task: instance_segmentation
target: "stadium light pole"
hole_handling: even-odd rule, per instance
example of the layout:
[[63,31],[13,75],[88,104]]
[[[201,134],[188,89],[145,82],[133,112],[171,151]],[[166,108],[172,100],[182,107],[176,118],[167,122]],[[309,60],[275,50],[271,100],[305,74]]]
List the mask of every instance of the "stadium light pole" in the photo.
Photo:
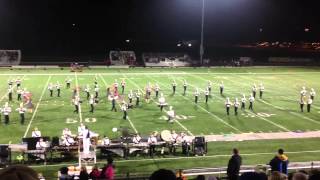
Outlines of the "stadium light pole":
[[202,0],[202,10],[201,14],[202,12],[201,19],[201,35],[200,50],[200,62],[202,66],[203,63],[203,59],[204,49],[203,45],[204,31],[204,14],[205,0]]

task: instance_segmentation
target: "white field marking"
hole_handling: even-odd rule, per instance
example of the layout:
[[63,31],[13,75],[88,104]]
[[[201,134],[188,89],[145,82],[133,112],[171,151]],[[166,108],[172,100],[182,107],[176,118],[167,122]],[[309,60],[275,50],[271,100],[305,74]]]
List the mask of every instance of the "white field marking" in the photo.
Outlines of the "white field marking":
[[[140,159],[133,160],[127,159],[129,160],[124,160],[114,161],[117,163],[139,162],[158,161],[163,161],[187,159],[204,159],[215,158],[226,157],[230,157],[230,154],[224,154],[220,155],[215,155],[197,156],[178,157],[164,158],[158,158]],[[243,154],[242,152],[241,156],[254,156],[269,155],[273,155],[276,153],[272,152],[262,152],[258,153],[247,153]],[[311,151],[298,151],[284,152],[287,154],[296,154],[315,153],[319,153],[320,151],[320,150],[313,150]],[[74,163],[72,164],[56,164],[46,165],[28,166],[29,167],[35,168],[39,167],[48,166],[52,167],[61,166],[67,166],[74,165]],[[105,164],[105,161],[98,161],[97,164]]]
[[[244,133],[235,127],[226,122],[222,119],[214,114],[208,111],[201,106],[192,101],[192,104],[196,105],[198,107],[213,117],[218,121],[221,122],[227,126],[241,133]],[[160,84],[165,87],[163,84],[153,78],[152,78],[148,76],[147,77],[151,79],[153,79],[151,80],[158,82],[156,83]],[[187,100],[189,100],[189,99],[182,95],[178,93],[178,95],[182,97]],[[182,81],[181,79],[180,81]]]
[[[174,121],[177,122],[178,125],[186,131],[187,131],[189,135],[194,136],[192,132],[189,130],[176,119],[174,117]],[[141,90],[144,95],[144,93],[141,89],[139,85],[132,80],[127,78],[127,77],[125,74],[124,77],[130,81],[130,82],[136,86],[136,89],[137,87],[140,92]],[[150,98],[152,102],[153,101],[155,103],[153,99]],[[164,110],[165,112],[167,111],[165,110]]]
[[[77,72],[74,73],[76,85],[77,91],[77,95],[80,99],[79,89],[78,88],[79,86],[78,81],[78,77]],[[79,113],[78,111],[79,117],[79,122],[82,123],[82,114],[81,107],[81,103],[79,103]]]
[[295,112],[290,112],[290,113],[300,117],[302,118],[310,121],[317,124],[320,124],[320,122],[308,117]]
[[[7,91],[5,95],[4,95],[0,98],[0,102],[2,102],[3,99],[8,96],[9,92]],[[25,80],[26,75],[23,75],[22,80]],[[14,87],[13,85],[12,90],[17,87],[15,85]]]
[[[139,133],[138,132],[133,123],[129,117],[130,116],[127,116],[127,120],[128,120],[131,126],[135,132],[135,133]],[[105,80],[102,76],[103,75],[99,74],[100,79],[102,80],[106,88],[108,85]],[[121,108],[120,104],[118,103],[117,103],[120,108]]]
[[[288,110],[290,109],[280,107],[278,106],[273,105],[270,103],[263,101],[265,100],[259,99],[257,100],[262,102],[263,102],[263,103],[273,107],[277,109],[284,110],[290,111],[289,112],[289,113],[295,116],[305,119],[317,124],[320,124],[320,122],[317,121],[301,114]],[[239,77],[245,79],[253,81],[251,79],[243,77]],[[249,84],[245,83],[245,84],[249,86]],[[275,91],[271,90],[269,91],[273,92]],[[288,97],[287,99],[289,99]]]
[[43,96],[45,93],[47,89],[47,88],[52,76],[50,75],[48,78],[48,79],[45,85],[38,101],[35,109],[32,115],[31,120],[30,120],[26,130],[23,137],[25,138],[27,135],[33,121],[35,117],[37,111],[40,105],[41,99],[42,101]]
[[[275,126],[277,126],[277,127],[282,129],[286,131],[290,131],[289,129],[281,125],[267,119],[263,117],[258,115],[258,114],[253,113],[247,110],[244,110],[249,114],[254,115],[259,118]],[[206,81],[209,81],[199,76],[193,75],[191,76],[198,77],[200,79],[202,79]],[[228,79],[228,81],[230,81],[234,83],[235,81]],[[219,97],[220,99],[222,98],[220,97]],[[237,81],[236,83],[238,83]]]

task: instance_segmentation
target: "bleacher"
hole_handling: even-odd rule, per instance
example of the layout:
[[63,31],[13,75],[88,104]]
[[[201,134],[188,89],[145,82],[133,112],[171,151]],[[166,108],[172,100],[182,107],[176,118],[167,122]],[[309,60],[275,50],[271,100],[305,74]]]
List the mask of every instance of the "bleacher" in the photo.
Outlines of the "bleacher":
[[189,55],[188,54],[180,53],[143,53],[142,56],[142,58],[145,64],[145,66],[150,67],[179,67],[190,66],[190,61],[191,59]]

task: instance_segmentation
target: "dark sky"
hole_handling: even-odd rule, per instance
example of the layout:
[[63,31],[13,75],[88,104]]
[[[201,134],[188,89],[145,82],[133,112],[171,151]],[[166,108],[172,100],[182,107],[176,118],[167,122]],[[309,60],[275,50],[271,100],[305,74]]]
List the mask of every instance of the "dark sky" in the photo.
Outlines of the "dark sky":
[[[108,49],[123,48],[132,48],[140,46],[146,46],[167,47],[174,46],[180,41],[190,41],[197,45],[200,39],[201,7],[201,0],[92,0],[88,1],[74,0],[0,0],[0,49],[22,49],[25,54],[63,55],[80,53],[85,54],[104,52]],[[320,39],[320,18],[319,3],[315,0],[205,0],[206,4],[205,11],[205,46],[217,44],[233,44],[253,42],[265,40],[274,41],[311,41]],[[130,47],[124,42],[127,38],[131,39]],[[305,27],[311,30],[307,33],[303,32]]]

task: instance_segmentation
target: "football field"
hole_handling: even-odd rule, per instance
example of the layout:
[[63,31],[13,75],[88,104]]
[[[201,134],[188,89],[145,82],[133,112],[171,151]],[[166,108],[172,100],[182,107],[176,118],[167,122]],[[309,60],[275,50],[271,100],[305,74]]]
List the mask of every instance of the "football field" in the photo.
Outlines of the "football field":
[[[69,127],[75,134],[80,123],[84,123],[93,131],[101,135],[106,135],[111,138],[119,136],[120,132],[112,132],[112,128],[128,128],[131,133],[139,132],[143,136],[148,136],[152,131],[173,130],[180,132],[185,132],[191,135],[216,135],[250,133],[258,133],[285,132],[292,131],[296,132],[315,131],[320,130],[320,103],[316,95],[310,114],[307,112],[301,113],[299,107],[300,90],[302,86],[306,87],[308,92],[312,87],[316,91],[320,89],[320,73],[318,69],[302,68],[208,68],[193,69],[189,68],[173,69],[137,69],[86,69],[82,72],[73,73],[66,70],[51,69],[47,70],[1,70],[0,78],[1,106],[8,102],[7,83],[9,79],[23,78],[22,87],[31,92],[35,111],[26,113],[26,120],[24,125],[20,125],[19,114],[15,111],[20,102],[16,100],[16,92],[13,93],[13,101],[9,103],[12,108],[9,125],[1,124],[0,129],[5,136],[0,136],[0,143],[19,143],[22,137],[31,136],[31,132],[36,126],[41,131],[43,136],[61,136],[63,128]],[[123,121],[120,106],[122,100],[128,101],[128,94],[130,90],[139,91],[143,94],[148,83],[153,86],[157,83],[160,87],[160,93],[164,94],[167,103],[175,109],[176,117],[174,124],[168,123],[165,111],[161,112],[157,105],[158,99],[155,98],[155,92],[151,93],[152,100],[148,103],[144,101],[144,95],[142,96],[140,105],[128,111],[128,119]],[[236,97],[240,100],[244,93],[248,98],[253,84],[259,85],[261,82],[265,87],[265,91],[261,100],[257,95],[253,111],[248,110],[248,101],[246,110],[239,110],[239,114],[235,117],[232,107],[228,117],[224,104],[227,96],[233,101]],[[116,79],[120,83],[124,79],[126,83],[125,92],[119,99],[116,112],[111,112],[111,103],[106,96],[106,87],[112,87]],[[94,113],[89,113],[90,107],[83,88],[88,84],[93,92],[95,78],[99,86],[99,102],[95,107]],[[74,108],[72,101],[72,92],[75,87],[79,87],[82,101],[79,114],[73,112]],[[49,96],[48,83],[56,84],[58,82],[62,83],[61,97],[57,97],[55,89],[53,97]],[[209,101],[205,103],[204,91],[209,80],[212,82],[212,92]],[[198,103],[194,103],[194,89],[198,87],[201,92]],[[72,79],[70,90],[65,88],[65,80],[68,77]],[[223,96],[219,92],[219,84],[222,80],[225,86]],[[171,84],[175,80],[177,84],[176,92],[173,96]],[[185,79],[188,84],[186,95],[183,95],[183,83]]]

